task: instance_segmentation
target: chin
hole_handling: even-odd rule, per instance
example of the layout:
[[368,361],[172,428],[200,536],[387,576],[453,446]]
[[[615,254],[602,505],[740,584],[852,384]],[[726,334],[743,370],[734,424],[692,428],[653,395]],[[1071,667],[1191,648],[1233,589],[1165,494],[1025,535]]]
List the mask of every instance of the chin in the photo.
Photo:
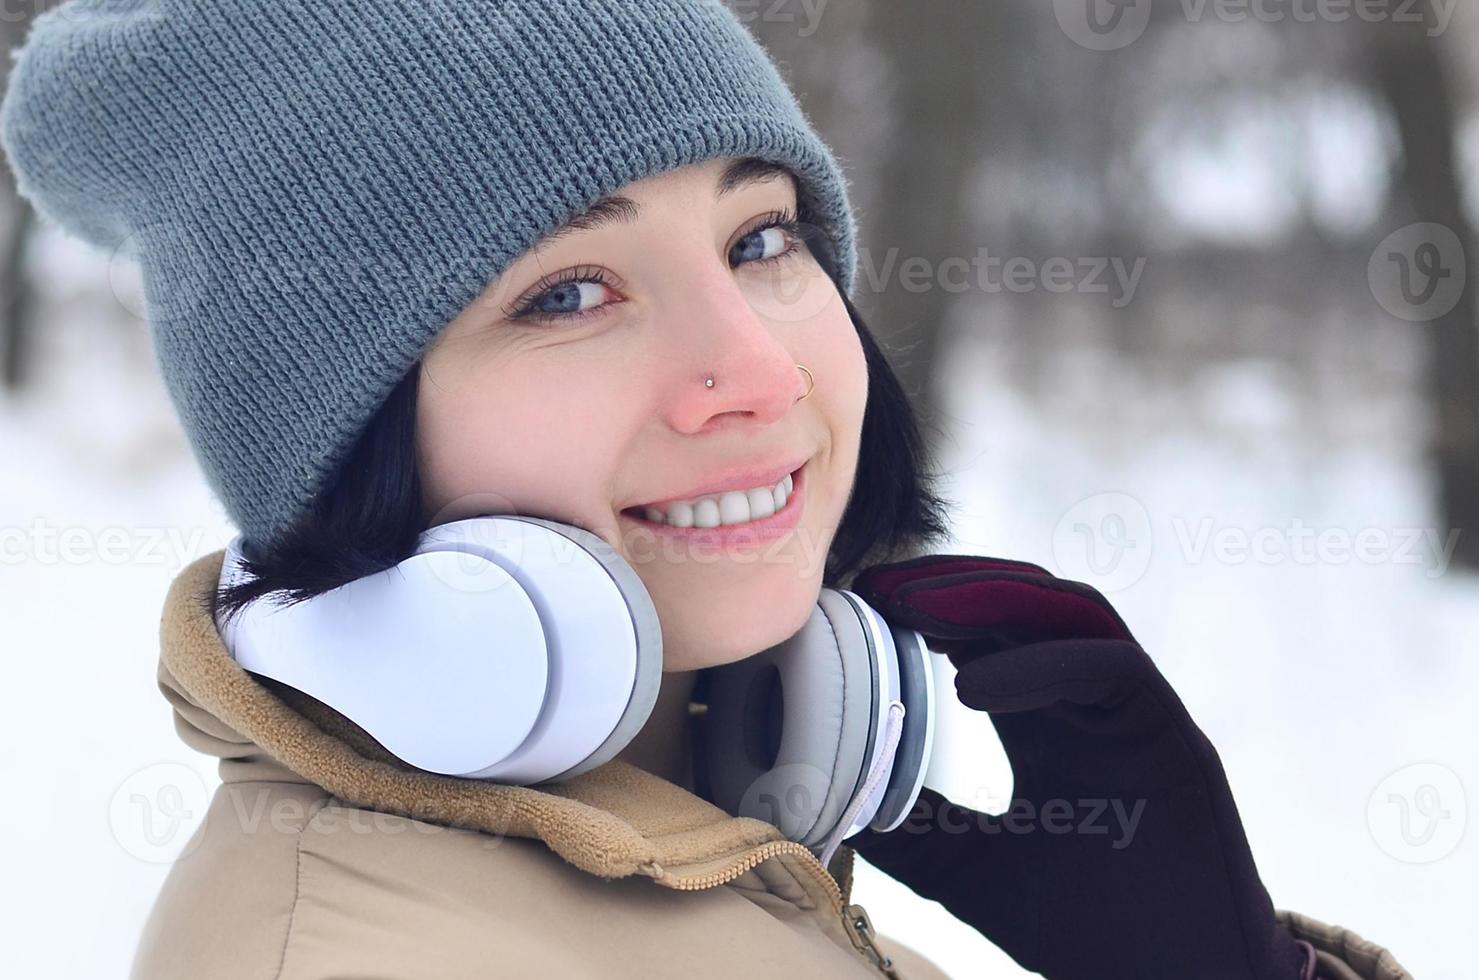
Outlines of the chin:
[[[709,610],[699,610],[694,621],[676,630],[670,648],[682,652],[682,658],[671,661],[665,658],[664,669],[669,671],[701,669],[739,661],[784,642],[799,633],[815,607],[816,597],[799,590],[780,603],[765,606],[762,614],[757,606],[737,607],[719,616]],[[699,662],[684,662],[700,651]]]

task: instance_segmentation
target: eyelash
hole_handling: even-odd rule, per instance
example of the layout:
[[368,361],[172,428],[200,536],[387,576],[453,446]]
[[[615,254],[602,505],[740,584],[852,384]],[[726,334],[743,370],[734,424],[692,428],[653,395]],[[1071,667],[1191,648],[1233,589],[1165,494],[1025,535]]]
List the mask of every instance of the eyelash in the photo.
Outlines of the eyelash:
[[[535,308],[548,292],[570,283],[597,283],[612,288],[616,288],[603,270],[592,266],[580,266],[550,277],[545,277],[532,287],[527,301],[519,301],[512,310],[505,311],[508,318],[515,321],[575,321],[599,314],[612,304],[605,304],[590,310],[566,313],[538,313]],[[775,256],[744,263],[740,265],[766,265],[784,262],[798,253],[804,240],[804,232],[794,208],[770,212],[757,221],[756,225],[739,237],[739,242],[757,233],[776,228],[787,232],[790,242],[787,249]]]

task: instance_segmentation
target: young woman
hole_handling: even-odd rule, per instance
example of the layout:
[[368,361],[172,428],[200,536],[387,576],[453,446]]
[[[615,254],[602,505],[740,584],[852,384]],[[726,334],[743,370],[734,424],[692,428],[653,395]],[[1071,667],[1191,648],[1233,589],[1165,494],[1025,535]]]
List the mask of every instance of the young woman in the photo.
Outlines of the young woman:
[[[936,977],[927,936],[880,938],[849,894],[855,849],[1047,977],[1403,978],[1393,956],[1355,935],[1273,907],[1260,882],[1215,752],[1102,597],[1026,564],[927,553],[949,518],[929,481],[914,420],[891,369],[849,300],[855,274],[855,229],[842,174],[762,48],[717,0],[371,0],[226,4],[201,0],[76,0],[37,19],[0,112],[0,133],[23,192],[45,216],[105,247],[129,247],[141,264],[161,368],[204,472],[243,533],[254,581],[220,590],[220,551],[185,568],[165,599],[158,680],[187,745],[220,758],[221,786],[158,896],[132,968],[135,978],[850,976]],[[406,766],[358,724],[307,694],[240,668],[226,650],[215,619],[269,594],[301,601],[397,565],[429,526],[499,512],[538,515],[595,533],[635,568],[661,619],[664,676],[649,722],[616,759],[564,783],[530,787],[451,777]],[[961,701],[997,714],[1023,803],[1099,798],[1142,805],[1139,835],[1122,848],[1090,834],[1012,833],[926,789],[899,830],[858,833],[828,866],[773,825],[729,814],[696,793],[689,709],[701,671],[765,651],[800,630],[824,586],[849,587],[957,663]]]

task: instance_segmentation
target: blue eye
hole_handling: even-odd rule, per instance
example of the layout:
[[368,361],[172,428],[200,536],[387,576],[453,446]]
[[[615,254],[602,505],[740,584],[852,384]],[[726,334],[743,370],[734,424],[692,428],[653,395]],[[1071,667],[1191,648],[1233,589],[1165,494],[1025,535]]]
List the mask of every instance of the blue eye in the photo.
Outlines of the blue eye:
[[[608,275],[600,268],[584,266],[542,280],[532,288],[532,297],[505,311],[509,320],[558,321],[574,321],[598,314],[612,303],[598,303],[604,291],[615,288]],[[755,229],[743,236],[730,250],[730,261],[733,266],[764,265],[782,262],[801,252],[804,234],[794,211],[774,211],[764,217]],[[581,308],[586,302],[598,302],[595,307]]]
[[737,242],[730,254],[732,265],[763,264],[781,261],[798,252],[803,236],[802,230],[792,213],[773,212],[764,219],[766,223]]
[[559,285],[541,294],[533,305],[534,311],[542,315],[568,315],[582,312],[582,306],[585,301],[593,299],[599,300],[602,288],[599,283],[570,281]]
[[568,321],[581,319],[599,312],[606,303],[590,309],[581,309],[584,302],[600,299],[603,292],[614,285],[603,270],[595,267],[582,266],[560,274],[553,278],[547,277],[536,284],[532,298],[517,305],[515,309],[505,313],[512,320]]

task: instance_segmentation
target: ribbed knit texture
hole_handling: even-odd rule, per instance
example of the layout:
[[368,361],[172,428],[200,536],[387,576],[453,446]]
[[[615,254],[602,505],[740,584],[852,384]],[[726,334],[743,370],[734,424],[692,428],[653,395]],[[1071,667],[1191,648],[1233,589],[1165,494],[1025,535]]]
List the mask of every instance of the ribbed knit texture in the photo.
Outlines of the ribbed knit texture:
[[72,0],[38,17],[18,54],[0,115],[0,138],[24,197],[48,220],[104,249],[125,251],[139,262],[157,360],[207,482],[251,543],[273,540],[306,513],[372,415],[435,335],[517,257],[558,225],[634,179],[717,157],[755,156],[789,165],[801,179],[804,200],[834,248],[845,292],[855,280],[855,228],[844,176],[764,49],[720,0]]

